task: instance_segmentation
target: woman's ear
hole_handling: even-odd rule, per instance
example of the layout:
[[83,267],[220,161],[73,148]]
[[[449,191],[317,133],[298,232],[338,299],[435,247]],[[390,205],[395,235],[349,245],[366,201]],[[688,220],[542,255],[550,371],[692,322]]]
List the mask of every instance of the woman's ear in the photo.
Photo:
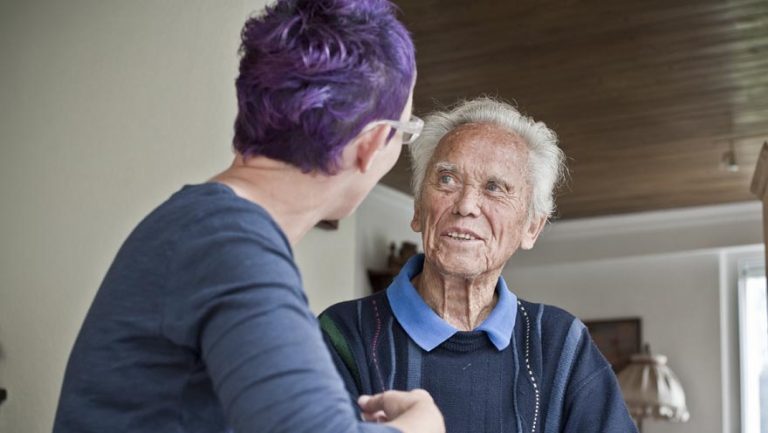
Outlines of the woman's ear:
[[368,171],[379,152],[387,143],[387,141],[391,127],[382,123],[360,133],[354,140],[352,144],[356,146],[354,167],[363,173]]

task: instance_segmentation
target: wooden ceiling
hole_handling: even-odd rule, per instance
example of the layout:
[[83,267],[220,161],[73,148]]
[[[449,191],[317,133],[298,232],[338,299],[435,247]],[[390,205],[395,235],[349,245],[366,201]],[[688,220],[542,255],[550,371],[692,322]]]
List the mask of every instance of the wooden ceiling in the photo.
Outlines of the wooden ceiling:
[[[523,111],[556,130],[568,159],[571,180],[558,192],[558,218],[572,218],[753,200],[749,186],[762,142],[768,138],[768,1],[649,0],[573,1],[395,0],[403,13],[402,18],[413,35],[417,50],[418,79],[415,92],[415,109],[420,115],[460,99],[486,94],[512,101]],[[382,182],[407,193],[410,176],[408,158],[405,151],[394,170]],[[740,171],[725,170],[720,160],[733,145]]]

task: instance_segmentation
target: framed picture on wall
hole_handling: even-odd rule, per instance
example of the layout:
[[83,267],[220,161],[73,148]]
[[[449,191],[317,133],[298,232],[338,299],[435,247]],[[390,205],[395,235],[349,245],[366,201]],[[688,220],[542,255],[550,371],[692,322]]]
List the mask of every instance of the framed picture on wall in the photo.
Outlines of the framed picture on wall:
[[595,344],[611,365],[615,373],[624,368],[629,362],[631,355],[641,352],[642,339],[641,332],[641,318],[623,318],[604,320],[593,320],[584,322],[588,329]]

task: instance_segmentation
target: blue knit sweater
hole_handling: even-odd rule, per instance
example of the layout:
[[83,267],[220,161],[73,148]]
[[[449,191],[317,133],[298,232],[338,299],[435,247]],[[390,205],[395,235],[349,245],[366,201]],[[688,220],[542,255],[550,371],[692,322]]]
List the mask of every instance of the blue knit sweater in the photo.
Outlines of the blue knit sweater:
[[54,426],[53,433],[326,433],[395,432],[394,428],[361,422],[350,406],[351,402],[327,352],[317,321],[308,306],[288,239],[263,208],[236,195],[230,188],[217,182],[184,187],[144,219],[124,243],[103,282],[83,324],[68,363]]
[[[570,314],[556,307],[526,302],[505,294],[505,302],[499,302],[491,314],[498,323],[483,326],[472,332],[455,331],[440,337],[440,344],[428,342],[450,326],[429,324],[436,319],[423,309],[426,304],[407,309],[400,296],[405,293],[412,297],[416,293],[409,281],[422,270],[422,255],[409,262],[389,289],[365,298],[333,305],[320,316],[320,322],[337,367],[352,397],[394,389],[404,390],[423,388],[430,392],[443,413],[448,433],[481,432],[608,432],[612,433],[637,432],[625,406],[613,372],[592,341],[584,325]],[[497,290],[508,290],[501,279]],[[419,310],[422,317],[413,317]],[[515,311],[497,311],[502,308]]]

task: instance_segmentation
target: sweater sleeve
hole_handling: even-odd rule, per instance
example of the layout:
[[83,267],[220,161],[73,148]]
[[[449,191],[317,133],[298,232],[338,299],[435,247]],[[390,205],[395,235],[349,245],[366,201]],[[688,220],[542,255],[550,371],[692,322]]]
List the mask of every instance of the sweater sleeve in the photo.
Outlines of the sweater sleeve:
[[229,423],[237,433],[274,432],[329,432],[396,432],[392,428],[362,422],[356,417],[350,401],[323,341],[317,321],[309,309],[289,247],[280,236],[265,236],[262,232],[276,229],[268,226],[259,232],[217,229],[210,234],[197,236],[178,250],[169,286],[173,294],[167,301],[163,331],[169,338],[198,352]]
[[580,350],[577,355],[573,381],[568,387],[564,410],[564,418],[562,424],[564,433],[592,432],[615,433],[637,433],[637,429],[628,412],[615,376],[611,367],[596,347],[585,328],[582,334],[582,341]]

